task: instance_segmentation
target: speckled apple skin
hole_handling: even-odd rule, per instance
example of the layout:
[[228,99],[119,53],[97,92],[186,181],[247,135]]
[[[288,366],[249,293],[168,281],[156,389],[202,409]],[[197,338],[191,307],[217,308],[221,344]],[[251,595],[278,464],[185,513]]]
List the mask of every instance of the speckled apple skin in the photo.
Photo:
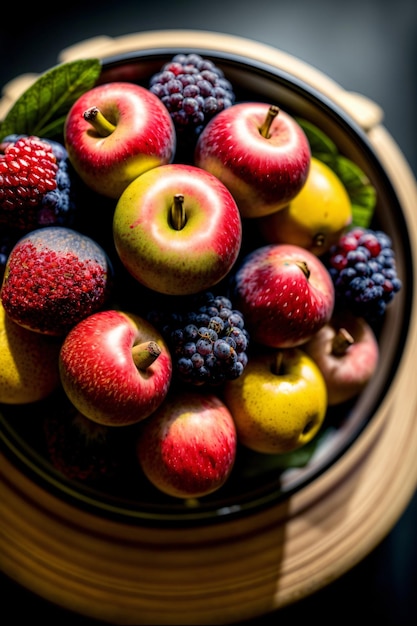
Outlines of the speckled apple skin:
[[324,420],[327,408],[327,395],[325,382],[315,362],[300,349],[294,348],[283,351],[282,372],[277,374],[273,372],[276,353],[272,351],[255,355],[250,359],[242,375],[237,379],[226,383],[224,391],[224,399],[234,418],[238,435],[238,440],[249,449],[265,454],[287,453],[297,449],[310,442],[320,429]]
[[[122,426],[134,424],[146,418],[157,409],[164,399],[168,391],[172,375],[172,362],[168,348],[159,332],[144,319],[131,313],[113,310],[105,310],[91,315],[75,326],[64,339],[59,360],[60,376],[63,388],[71,402],[85,416],[98,423],[108,426]],[[131,352],[132,346],[152,340],[156,341],[162,351],[152,364],[144,372],[136,367]]]
[[64,336],[75,324],[88,315],[102,308],[110,296],[113,278],[113,267],[107,254],[101,246],[89,237],[69,228],[57,226],[51,226],[34,230],[20,238],[11,251],[7,260],[0,296],[3,306],[10,317],[17,323],[30,330],[53,336]]
[[284,111],[280,111],[272,123],[269,138],[263,137],[259,130],[271,105],[264,103],[242,102],[223,110],[209,122],[199,137],[195,151],[194,164],[212,173],[226,185],[234,197],[244,218],[254,218],[271,214],[287,205],[304,186],[309,172],[311,153],[309,143],[304,132],[295,119]]
[[7,404],[23,404],[36,402],[45,398],[59,387],[60,381],[58,365],[59,354],[61,343],[58,339],[47,337],[24,328],[12,321],[0,303],[0,402]]
[[[333,312],[335,300],[334,288],[329,272],[317,256],[301,247],[288,244],[270,244],[256,249],[245,256],[233,277],[232,286],[235,306],[243,313],[246,325],[253,341],[269,347],[278,348],[293,347],[301,345],[309,339],[330,319]],[[296,263],[304,260],[310,272],[309,279]]]
[[[145,173],[130,184],[119,199],[114,214],[113,231],[116,250],[124,266],[137,281],[149,288],[167,295],[189,295],[208,289],[220,282],[230,271],[237,259],[242,241],[242,227],[240,213],[232,196],[225,186],[211,174],[193,166],[182,164],[168,164]],[[174,230],[170,220],[170,212],[175,194],[183,194],[186,219],[185,226],[180,230]]]
[[[379,359],[379,346],[375,335],[369,324],[362,318],[353,316],[347,312],[342,312],[334,316],[331,321],[318,331],[304,347],[305,351],[314,359],[321,371],[327,384],[329,405],[335,405],[345,402],[358,395],[367,385],[375,373]],[[354,339],[354,343],[348,347],[345,353],[341,355],[333,355],[332,350],[332,342],[339,328],[345,328]]]
[[[65,144],[71,164],[84,182],[97,193],[116,199],[133,179],[149,169],[171,162],[174,158],[176,147],[176,135],[172,120],[166,108],[158,98],[144,87],[131,83],[115,81],[95,87],[84,94],[74,103],[67,116],[64,128]],[[98,107],[106,118],[117,126],[113,133],[105,137],[99,136],[90,123],[84,119],[83,113],[93,106]]]
[[138,460],[146,476],[154,486],[164,493],[177,498],[199,498],[218,490],[226,481],[230,475],[235,461],[237,445],[236,431],[233,419],[228,409],[218,396],[210,393],[202,394],[190,391],[170,395],[157,412],[142,424],[137,446]]

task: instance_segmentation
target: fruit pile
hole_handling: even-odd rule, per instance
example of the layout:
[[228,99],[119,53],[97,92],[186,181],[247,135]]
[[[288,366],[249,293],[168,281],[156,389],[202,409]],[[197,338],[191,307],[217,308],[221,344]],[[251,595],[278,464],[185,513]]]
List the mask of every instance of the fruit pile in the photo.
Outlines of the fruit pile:
[[[373,187],[356,165],[346,159],[320,130],[271,103],[238,101],[231,83],[211,60],[181,53],[162,66],[146,85],[128,81],[100,83],[100,64],[93,60],[64,64],[47,73],[58,99],[64,88],[72,94],[63,115],[41,127],[36,110],[24,116],[32,104],[55,111],[44,99],[43,76],[20,98],[0,125],[0,259],[3,278],[0,294],[2,367],[0,375],[0,403],[23,406],[52,399],[53,411],[44,417],[44,437],[51,462],[70,479],[95,482],[118,472],[120,457],[128,456],[158,493],[185,500],[204,497],[226,485],[242,448],[264,455],[279,455],[303,448],[319,434],[330,406],[354,401],[371,379],[378,365],[379,349],[374,323],[381,321],[401,284],[389,235],[371,227],[376,200]],[[348,169],[347,181],[358,180],[369,205],[357,207],[342,173]],[[111,450],[114,432],[128,432],[134,449]],[[78,89],[68,90],[68,68]],[[321,158],[330,145],[331,159]]]

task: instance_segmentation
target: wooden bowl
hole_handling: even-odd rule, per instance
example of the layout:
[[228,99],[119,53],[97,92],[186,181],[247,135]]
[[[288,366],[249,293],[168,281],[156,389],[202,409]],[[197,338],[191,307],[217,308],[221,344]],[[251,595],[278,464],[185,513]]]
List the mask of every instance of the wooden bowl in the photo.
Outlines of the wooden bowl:
[[[182,624],[233,623],[259,616],[303,598],[339,577],[366,556],[389,532],[406,507],[417,485],[414,451],[417,444],[417,390],[412,377],[416,342],[414,275],[416,271],[417,227],[415,178],[399,149],[382,125],[382,110],[363,96],[350,93],[309,66],[268,46],[229,35],[190,31],[155,31],[114,39],[99,37],[62,52],[59,61],[96,56],[103,60],[102,81],[118,79],[144,81],[176,52],[193,51],[215,59],[242,95],[279,103],[286,109],[315,123],[335,141],[341,152],[359,164],[378,192],[377,223],[392,236],[403,287],[388,311],[379,335],[382,359],[376,377],[330,434],[306,467],[281,473],[258,469],[253,480],[192,507],[163,500],[133,500],[109,496],[67,481],[49,466],[4,409],[0,417],[0,567],[7,575],[41,596],[77,613],[115,624]],[[23,76],[6,87],[0,109],[1,115],[35,76]]]

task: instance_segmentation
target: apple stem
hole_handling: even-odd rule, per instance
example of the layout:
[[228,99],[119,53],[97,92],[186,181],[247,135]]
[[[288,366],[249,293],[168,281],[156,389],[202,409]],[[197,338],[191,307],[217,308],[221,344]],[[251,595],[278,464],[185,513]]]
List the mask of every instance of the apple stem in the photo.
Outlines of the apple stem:
[[137,368],[143,371],[146,371],[158,357],[161,353],[161,349],[158,344],[154,341],[150,340],[133,346],[132,351],[132,356],[135,364]]
[[99,135],[103,137],[109,136],[115,130],[116,126],[111,123],[102,113],[97,107],[93,106],[84,112],[83,116],[85,120],[91,124]]
[[282,374],[283,372],[283,352],[282,350],[278,350],[275,354],[274,360],[271,369],[272,373],[278,376]]
[[308,280],[310,276],[310,271],[308,266],[306,262],[304,261],[297,261],[296,264],[303,272],[305,275]]
[[325,243],[325,235],[321,233],[319,233],[315,235],[313,239],[313,245],[318,248],[323,247]]
[[340,328],[335,335],[332,344],[332,354],[336,356],[343,356],[346,352],[349,347],[354,343],[354,339],[350,333],[344,328]]
[[271,105],[268,111],[264,121],[262,125],[259,129],[260,134],[267,139],[270,137],[270,128],[273,121],[279,112],[279,108],[275,105]]
[[184,228],[186,221],[184,202],[184,196],[181,194],[175,194],[171,208],[171,212],[170,216],[172,225],[175,230],[181,230]]

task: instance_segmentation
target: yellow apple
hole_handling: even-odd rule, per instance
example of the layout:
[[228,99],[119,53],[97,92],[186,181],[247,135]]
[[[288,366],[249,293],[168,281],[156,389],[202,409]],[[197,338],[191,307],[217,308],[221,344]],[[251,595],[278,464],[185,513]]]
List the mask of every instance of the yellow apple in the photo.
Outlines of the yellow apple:
[[56,338],[50,337],[25,328],[11,320],[0,303],[0,402],[6,404],[24,404],[42,400],[55,390],[60,383],[58,363],[61,342]]
[[325,381],[319,369],[311,357],[298,347],[259,353],[252,356],[241,376],[237,379],[227,382],[224,389],[224,400],[234,418],[239,442],[253,451],[268,454],[287,453],[297,449],[310,442],[318,432],[324,420],[327,408],[327,393]]
[[284,209],[259,219],[260,231],[267,243],[291,243],[307,249],[318,256],[323,255],[340,237],[352,221],[352,208],[350,199],[346,189],[340,179],[330,167],[312,156],[308,175],[305,185],[292,201]]

